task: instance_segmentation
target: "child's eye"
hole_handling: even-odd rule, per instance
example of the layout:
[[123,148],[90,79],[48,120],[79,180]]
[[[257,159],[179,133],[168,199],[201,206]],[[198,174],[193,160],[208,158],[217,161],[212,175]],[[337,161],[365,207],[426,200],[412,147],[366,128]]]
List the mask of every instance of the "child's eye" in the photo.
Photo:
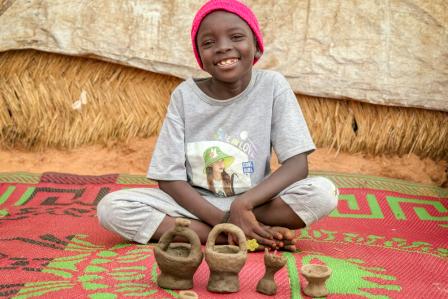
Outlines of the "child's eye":
[[213,43],[215,41],[208,39],[210,40],[207,40],[203,41],[201,45],[204,47],[210,47]]
[[244,38],[244,35],[240,34],[234,34],[231,36],[232,40],[238,41]]

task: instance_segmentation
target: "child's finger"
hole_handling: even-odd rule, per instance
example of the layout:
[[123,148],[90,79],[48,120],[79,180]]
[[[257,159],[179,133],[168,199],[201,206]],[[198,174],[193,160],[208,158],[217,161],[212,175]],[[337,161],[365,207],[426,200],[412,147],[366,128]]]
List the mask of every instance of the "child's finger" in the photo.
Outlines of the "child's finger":
[[265,238],[262,236],[258,234],[253,231],[253,232],[247,235],[247,240],[251,240],[253,239],[259,244],[265,245],[270,247],[275,246],[275,242],[276,243],[274,240]]
[[265,226],[265,227],[273,236],[276,240],[281,240],[283,239],[283,235],[279,232],[275,230],[271,227]]
[[282,240],[283,239],[283,235],[281,233],[277,232],[275,232],[274,235],[277,240]]
[[229,241],[227,241],[229,245],[234,245],[234,242],[232,234],[228,234],[227,236],[227,240]]
[[233,238],[233,241],[235,245],[238,245],[239,244],[239,240],[237,236],[232,234]]
[[265,228],[261,227],[263,226],[259,226],[254,228],[254,232],[260,236],[267,239],[272,239],[273,237],[273,236],[269,230]]
[[254,234],[252,238],[256,240],[257,240],[258,243],[264,245],[271,247],[277,246],[275,241],[271,239],[265,238],[257,234]]
[[237,236],[231,233],[228,233],[227,236],[228,240],[228,244],[231,245],[238,245],[239,242]]

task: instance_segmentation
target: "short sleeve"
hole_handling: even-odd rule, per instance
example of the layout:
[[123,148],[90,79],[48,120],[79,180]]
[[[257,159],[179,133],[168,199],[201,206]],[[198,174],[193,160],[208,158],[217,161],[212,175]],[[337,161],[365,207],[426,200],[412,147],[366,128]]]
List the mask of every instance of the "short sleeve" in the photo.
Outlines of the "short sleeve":
[[280,80],[280,85],[284,87],[279,92],[274,98],[271,131],[271,139],[272,145],[280,163],[282,163],[289,158],[298,154],[311,152],[315,150],[315,146],[310,134],[309,130],[298,102],[295,95],[284,77],[281,78],[284,80]]
[[174,92],[171,99],[164,122],[163,123],[153,154],[147,175],[148,178],[156,180],[181,180],[186,181],[187,177],[185,161],[185,150],[184,139],[185,131],[182,104],[175,92]]

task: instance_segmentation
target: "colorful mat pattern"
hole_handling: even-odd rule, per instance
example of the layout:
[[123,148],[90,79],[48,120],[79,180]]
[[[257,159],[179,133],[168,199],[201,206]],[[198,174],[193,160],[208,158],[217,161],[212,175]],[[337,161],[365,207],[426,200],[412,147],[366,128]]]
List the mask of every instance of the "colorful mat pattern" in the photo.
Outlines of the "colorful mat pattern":
[[[124,241],[100,227],[95,216],[95,206],[108,192],[131,187],[156,187],[154,183],[141,176],[120,175],[82,176],[58,173],[31,174],[27,173],[0,173],[0,298],[178,298],[180,292],[158,288],[155,282],[159,271],[153,255],[153,245],[140,245]],[[284,254],[288,264],[275,275],[279,293],[273,298],[307,298],[301,291],[306,281],[298,271],[304,263],[321,263],[327,265],[334,271],[327,284],[330,294],[327,298],[448,298],[448,190],[409,182],[375,177],[330,173],[314,173],[332,178],[340,189],[340,201],[337,209],[330,216],[307,229],[298,231],[298,252]],[[194,287],[200,298],[268,298],[255,292],[256,285],[264,272],[263,253],[251,253],[240,275],[241,289],[237,294],[219,295],[205,291],[209,272],[205,260],[195,274]]]

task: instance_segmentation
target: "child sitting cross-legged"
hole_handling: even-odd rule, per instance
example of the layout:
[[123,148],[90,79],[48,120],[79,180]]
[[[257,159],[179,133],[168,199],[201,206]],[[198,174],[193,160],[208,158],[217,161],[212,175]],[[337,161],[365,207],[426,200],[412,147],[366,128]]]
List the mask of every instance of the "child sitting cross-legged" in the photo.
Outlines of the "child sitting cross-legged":
[[[256,17],[247,5],[235,0],[211,0],[203,5],[195,15],[191,31],[193,50],[199,66],[211,76],[198,79],[188,78],[173,91],[168,109],[152,158],[147,176],[158,182],[160,188],[138,188],[116,191],[105,196],[98,205],[98,218],[104,227],[130,240],[141,243],[158,240],[165,232],[173,227],[177,216],[192,220],[190,226],[199,236],[204,244],[213,225],[225,222],[233,223],[242,229],[248,239],[254,239],[263,246],[294,250],[293,235],[290,230],[303,228],[329,214],[337,206],[337,189],[329,179],[322,177],[308,177],[308,166],[307,155],[314,151],[315,147],[297,100],[286,79],[278,72],[254,69],[253,65],[260,59],[264,50],[262,35]],[[272,150],[276,153],[281,166],[271,174],[270,163]],[[227,237],[221,236],[220,242],[227,243]]]

